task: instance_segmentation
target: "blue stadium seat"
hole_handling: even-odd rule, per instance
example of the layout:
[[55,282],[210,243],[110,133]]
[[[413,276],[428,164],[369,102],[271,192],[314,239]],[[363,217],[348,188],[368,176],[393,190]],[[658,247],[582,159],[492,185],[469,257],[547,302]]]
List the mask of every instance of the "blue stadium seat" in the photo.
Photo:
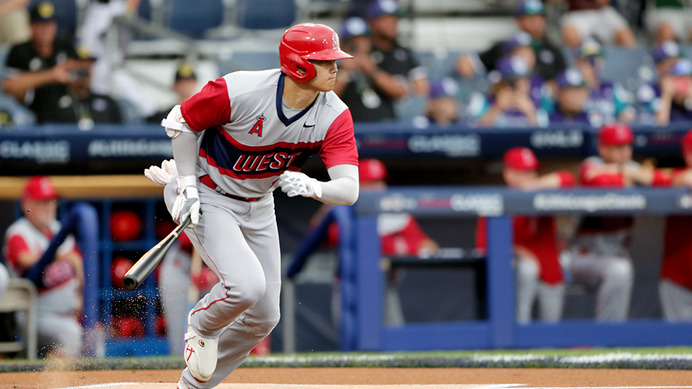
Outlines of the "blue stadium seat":
[[244,70],[260,70],[274,68],[279,68],[279,58],[278,51],[274,50],[272,51],[235,52],[232,57],[232,60],[237,63]]
[[258,30],[286,28],[292,25],[296,18],[297,9],[294,0],[238,0],[238,4],[240,17],[240,27],[247,29],[254,29]]
[[222,0],[197,0],[193,1],[187,0],[168,0],[167,7],[168,8],[167,27],[184,34],[194,37],[200,37],[208,30],[220,26],[223,21],[224,9]]
[[646,64],[650,64],[651,60],[647,49],[642,47],[631,49],[613,46],[604,47],[604,68],[602,74],[602,78],[609,81],[618,82],[625,86],[638,78],[638,72],[641,66]]

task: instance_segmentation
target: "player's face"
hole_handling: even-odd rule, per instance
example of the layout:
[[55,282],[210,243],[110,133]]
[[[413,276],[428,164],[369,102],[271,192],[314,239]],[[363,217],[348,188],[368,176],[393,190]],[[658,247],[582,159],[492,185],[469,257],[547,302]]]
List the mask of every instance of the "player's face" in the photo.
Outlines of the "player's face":
[[527,183],[532,181],[537,178],[537,172],[534,170],[522,170],[510,168],[503,168],[503,177],[505,182],[509,187],[514,188],[520,188]]
[[628,144],[623,144],[621,145],[599,145],[599,154],[603,160],[607,163],[615,163],[620,164],[628,162],[632,159],[632,146]]
[[338,72],[336,61],[329,61],[315,60],[310,62],[314,64],[316,71],[316,76],[309,81],[310,85],[315,89],[319,91],[325,92],[333,90],[335,85],[337,72]]
[[42,230],[49,228],[51,222],[56,219],[57,213],[57,200],[53,199],[47,200],[25,200],[23,203],[24,213],[27,219],[35,226],[39,229]]

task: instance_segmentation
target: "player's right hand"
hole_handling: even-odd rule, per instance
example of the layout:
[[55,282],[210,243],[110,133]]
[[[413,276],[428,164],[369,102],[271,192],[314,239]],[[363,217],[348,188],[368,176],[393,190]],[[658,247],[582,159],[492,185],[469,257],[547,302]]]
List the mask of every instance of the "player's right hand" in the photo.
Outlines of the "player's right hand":
[[179,185],[178,186],[179,193],[173,205],[171,212],[174,221],[179,224],[189,216],[191,220],[190,226],[194,227],[199,223],[200,215],[200,202],[197,188],[194,183],[196,181],[196,177],[192,176],[178,178]]

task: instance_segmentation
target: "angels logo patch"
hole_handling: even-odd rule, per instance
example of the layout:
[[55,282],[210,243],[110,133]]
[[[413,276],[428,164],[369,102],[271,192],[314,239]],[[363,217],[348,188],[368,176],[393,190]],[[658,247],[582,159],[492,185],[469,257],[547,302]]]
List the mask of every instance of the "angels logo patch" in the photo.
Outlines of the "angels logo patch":
[[257,134],[258,137],[262,137],[263,125],[263,124],[266,119],[265,115],[261,115],[256,117],[256,122],[253,126],[251,130],[250,129],[249,134]]

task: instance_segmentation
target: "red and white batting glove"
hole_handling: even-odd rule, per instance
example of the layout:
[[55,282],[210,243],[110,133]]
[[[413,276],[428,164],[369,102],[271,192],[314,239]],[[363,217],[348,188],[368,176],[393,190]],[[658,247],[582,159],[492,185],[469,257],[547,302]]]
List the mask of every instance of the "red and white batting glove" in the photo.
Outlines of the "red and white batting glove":
[[279,178],[279,184],[282,191],[290,197],[300,196],[314,198],[321,198],[322,194],[322,187],[320,182],[300,172],[285,171]]

